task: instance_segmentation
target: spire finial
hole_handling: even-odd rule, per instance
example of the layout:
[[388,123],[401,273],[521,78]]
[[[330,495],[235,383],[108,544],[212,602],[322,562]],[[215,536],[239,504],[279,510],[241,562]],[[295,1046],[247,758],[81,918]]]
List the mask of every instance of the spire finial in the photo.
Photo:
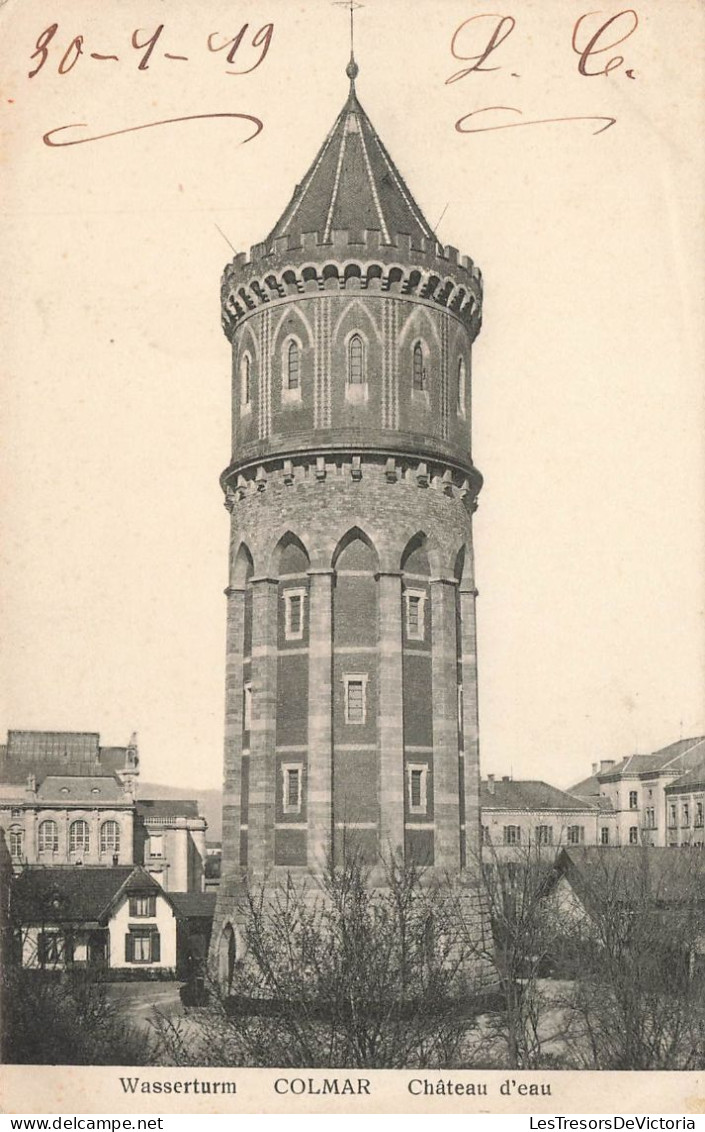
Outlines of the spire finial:
[[346,75],[350,79],[351,87],[351,94],[355,89],[355,80],[359,72],[359,67],[356,61],[354,53],[354,11],[364,5],[353,0],[333,0],[339,6],[343,6],[349,8],[350,16],[350,59],[346,67]]

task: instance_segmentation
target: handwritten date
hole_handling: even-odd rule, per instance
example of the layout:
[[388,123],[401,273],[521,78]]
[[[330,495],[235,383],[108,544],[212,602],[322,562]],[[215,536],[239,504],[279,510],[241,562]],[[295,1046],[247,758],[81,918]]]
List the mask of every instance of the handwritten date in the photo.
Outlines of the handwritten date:
[[[207,51],[214,53],[226,52],[225,61],[231,67],[242,59],[246,65],[238,69],[226,70],[226,74],[237,75],[249,74],[262,64],[268,53],[272,40],[274,29],[273,23],[266,23],[246,39],[250,24],[245,23],[234,37],[228,38],[217,32],[208,34],[205,44]],[[82,56],[101,62],[108,61],[120,62],[120,55],[86,50],[84,36],[80,33],[72,39],[65,48],[57,65],[58,74],[65,75],[72,71]],[[151,58],[157,47],[161,48],[165,24],[161,23],[150,33],[143,29],[135,29],[130,37],[128,50],[141,53],[137,67],[140,72],[149,69]],[[59,23],[53,23],[41,32],[37,39],[31,61],[37,60],[35,67],[28,72],[28,77],[33,78],[40,72],[47,62],[59,29]],[[162,50],[161,58],[189,62],[189,56]],[[61,52],[62,44],[56,53]]]

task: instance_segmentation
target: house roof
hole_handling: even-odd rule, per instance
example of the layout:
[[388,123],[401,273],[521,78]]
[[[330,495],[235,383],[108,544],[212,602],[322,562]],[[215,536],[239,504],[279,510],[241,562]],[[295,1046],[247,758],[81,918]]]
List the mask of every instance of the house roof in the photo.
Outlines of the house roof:
[[695,737],[677,741],[651,754],[635,754],[627,757],[607,771],[598,775],[599,781],[610,781],[625,775],[638,777],[661,773],[680,774],[690,770],[705,758],[705,737]]
[[93,806],[122,803],[126,805],[132,805],[132,798],[126,794],[124,786],[113,776],[47,776],[39,785],[36,795],[37,800],[42,802],[77,803]]
[[594,803],[579,798],[539,780],[516,780],[503,778],[494,782],[494,793],[490,792],[488,781],[483,779],[480,788],[480,805],[482,810],[525,811],[529,812],[544,811],[584,812],[594,809]]
[[216,894],[204,892],[173,892],[169,895],[178,919],[201,918],[212,918],[215,910]]
[[599,797],[600,791],[600,784],[597,775],[591,775],[569,788],[567,792],[580,797],[587,798]]
[[199,804],[197,800],[166,799],[139,799],[136,804],[137,813],[146,821],[153,818],[199,817]]
[[24,869],[14,881],[11,891],[11,907],[13,920],[20,923],[63,922],[100,922],[118,894],[131,880],[135,873],[139,874],[139,888],[151,888],[156,882],[145,872],[132,866],[103,867],[73,866],[44,868],[31,866]]
[[666,793],[677,793],[682,791],[687,792],[699,788],[705,788],[705,757],[703,760],[676,780],[665,787]]
[[367,229],[380,231],[382,243],[390,244],[398,234],[408,234],[418,245],[423,238],[433,239],[433,231],[415,201],[357,98],[354,82],[357,66],[352,61],[347,73],[351,77],[350,92],[347,100],[308,171],[296,189],[282,216],[265,241],[267,248],[280,236],[299,236],[304,233],[319,232],[326,243],[330,240],[332,231],[339,229],[363,232]]
[[694,902],[705,904],[705,853],[697,847],[654,847],[640,846],[615,848],[593,847],[567,847],[561,850],[556,861],[557,872],[566,876],[577,893],[588,903],[591,893],[613,894],[619,900],[639,899],[647,896],[657,904],[690,903]]
[[38,782],[50,775],[100,776],[110,775],[125,767],[127,759],[127,747],[100,747],[99,733],[16,730],[9,730],[7,743],[0,746],[0,783],[13,784],[25,784],[29,774],[34,774]]

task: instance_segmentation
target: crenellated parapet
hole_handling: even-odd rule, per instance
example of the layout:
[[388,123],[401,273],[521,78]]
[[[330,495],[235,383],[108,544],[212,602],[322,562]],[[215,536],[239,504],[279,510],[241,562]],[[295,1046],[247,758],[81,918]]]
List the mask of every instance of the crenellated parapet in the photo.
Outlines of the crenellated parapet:
[[461,255],[453,246],[443,247],[433,239],[423,238],[416,245],[409,236],[397,235],[393,243],[383,243],[379,231],[354,232],[335,230],[326,243],[318,233],[278,237],[271,246],[260,244],[253,246],[249,259],[242,252],[225,268],[221,288],[222,321],[226,336],[231,340],[236,329],[250,314],[267,306],[312,293],[355,291],[411,298],[443,309],[456,316],[468,329],[472,342],[480,330],[482,314],[482,280],[480,271],[469,257]]
[[308,485],[342,482],[369,482],[431,491],[459,501],[472,514],[477,508],[477,497],[482,484],[482,477],[476,469],[463,467],[444,460],[417,459],[379,452],[341,453],[324,451],[317,453],[298,453],[286,458],[256,460],[225,472],[220,480],[225,494],[224,504],[231,513],[243,501],[273,489],[288,488],[300,490]]

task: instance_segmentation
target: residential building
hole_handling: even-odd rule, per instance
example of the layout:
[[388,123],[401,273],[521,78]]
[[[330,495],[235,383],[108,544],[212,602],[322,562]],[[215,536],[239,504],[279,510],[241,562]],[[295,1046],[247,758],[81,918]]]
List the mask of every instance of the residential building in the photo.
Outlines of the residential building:
[[482,830],[483,858],[516,859],[525,850],[539,850],[551,859],[562,845],[599,845],[602,821],[600,807],[594,803],[583,801],[540,780],[515,780],[507,776],[497,779],[490,774],[480,785],[480,803]]
[[103,968],[139,971],[176,971],[176,913],[172,903],[156,881],[141,867],[58,867],[51,869],[29,866],[14,881],[11,900],[11,912],[18,958],[24,968],[61,969],[69,967]]
[[135,799],[140,765],[135,734],[126,747],[101,747],[99,733],[23,731],[9,731],[7,744],[0,747],[0,826],[16,873],[28,865],[58,866],[73,865],[110,867],[143,864],[167,891],[202,891],[204,882],[206,820],[199,815],[197,800]]
[[656,847],[682,843],[669,832],[671,810],[667,808],[667,788],[705,761],[705,737],[680,740],[650,754],[633,754],[619,761],[593,765],[593,775],[572,787],[569,792],[588,801],[605,806],[604,821],[609,825],[611,842],[616,845],[652,845]]
[[665,787],[666,837],[668,846],[693,846],[704,847],[705,840],[705,754],[702,762]]
[[225,972],[236,953],[244,871],[254,884],[322,868],[327,860],[360,856],[384,884],[383,858],[394,853],[443,875],[475,868],[479,842],[476,642],[472,518],[482,479],[472,460],[470,444],[472,347],[481,325],[481,274],[471,260],[439,242],[358,100],[356,62],[350,59],[348,97],[314,161],[266,239],[226,267],[222,288],[222,323],[232,351],[232,449],[221,483],[231,521],[227,629],[223,868],[217,903],[215,945]]
[[204,885],[206,854],[206,821],[198,812],[198,803],[194,800],[155,799],[145,800],[136,801],[135,844],[135,861],[144,866],[167,892],[201,892]]

